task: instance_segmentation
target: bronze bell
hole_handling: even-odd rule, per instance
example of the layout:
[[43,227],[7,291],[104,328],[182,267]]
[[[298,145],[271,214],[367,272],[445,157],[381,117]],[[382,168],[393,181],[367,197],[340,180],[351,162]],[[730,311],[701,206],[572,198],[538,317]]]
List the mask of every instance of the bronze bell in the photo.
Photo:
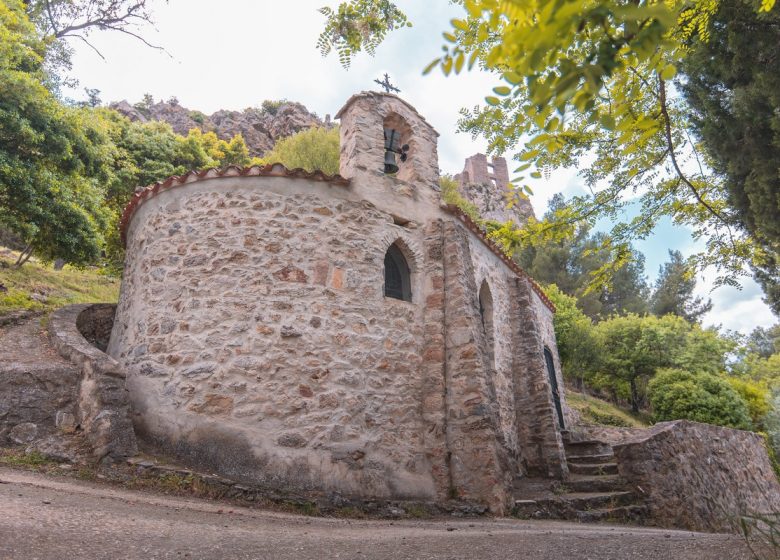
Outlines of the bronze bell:
[[393,174],[398,172],[399,168],[396,162],[395,153],[398,151],[397,146],[399,136],[397,131],[391,128],[384,128],[384,145],[385,149],[384,168],[384,172],[387,174]]
[[399,168],[396,162],[395,156],[394,152],[388,150],[385,152],[384,165],[384,172],[387,174],[394,174],[398,172]]

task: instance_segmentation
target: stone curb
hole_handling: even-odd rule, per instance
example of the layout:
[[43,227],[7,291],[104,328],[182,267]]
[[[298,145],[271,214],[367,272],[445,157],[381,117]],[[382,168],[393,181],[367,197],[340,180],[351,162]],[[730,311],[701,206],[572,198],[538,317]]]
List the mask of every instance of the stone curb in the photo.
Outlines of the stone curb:
[[81,375],[77,400],[78,421],[97,459],[109,458],[114,460],[136,455],[137,443],[131,420],[131,407],[125,383],[126,374],[123,367],[112,358],[88,342],[79,330],[78,322],[90,319],[90,313],[101,312],[110,312],[111,304],[82,304],[63,307],[52,313],[48,327],[50,341],[59,354],[79,368]]

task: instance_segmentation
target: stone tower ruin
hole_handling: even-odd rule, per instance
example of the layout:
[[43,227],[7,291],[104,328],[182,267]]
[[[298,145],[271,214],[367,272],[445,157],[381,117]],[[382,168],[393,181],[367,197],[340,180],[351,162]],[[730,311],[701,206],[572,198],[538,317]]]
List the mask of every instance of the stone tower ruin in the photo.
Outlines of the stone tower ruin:
[[509,174],[506,160],[502,157],[493,157],[490,161],[484,154],[478,153],[466,159],[463,171],[454,177],[459,184],[459,191],[464,198],[475,205],[483,218],[503,223],[511,220],[518,226],[522,226],[528,218],[535,215],[529,199],[512,193],[510,186]]

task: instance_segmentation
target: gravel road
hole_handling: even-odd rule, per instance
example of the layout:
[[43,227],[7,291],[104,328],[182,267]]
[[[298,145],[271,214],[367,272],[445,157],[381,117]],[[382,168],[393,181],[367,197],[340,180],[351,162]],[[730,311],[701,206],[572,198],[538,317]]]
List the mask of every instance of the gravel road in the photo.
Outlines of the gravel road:
[[503,519],[446,519],[419,521],[353,520],[297,516],[232,506],[222,503],[127,490],[103,484],[0,468],[0,559],[55,559],[59,560],[118,559],[333,559],[447,559],[602,560],[748,560],[750,555],[738,537],[630,527]]

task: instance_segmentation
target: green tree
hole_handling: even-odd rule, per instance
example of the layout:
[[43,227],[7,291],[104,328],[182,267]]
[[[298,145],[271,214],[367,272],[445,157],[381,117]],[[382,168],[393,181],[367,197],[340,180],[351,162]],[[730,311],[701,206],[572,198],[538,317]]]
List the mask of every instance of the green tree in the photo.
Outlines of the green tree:
[[[565,293],[577,298],[578,306],[586,315],[595,320],[603,319],[615,314],[637,313],[642,314],[647,312],[648,287],[644,273],[644,256],[629,245],[630,258],[626,259],[612,272],[610,281],[603,283],[596,289],[591,288],[592,277],[609,264],[612,254],[607,248],[610,240],[602,233],[593,234],[589,224],[579,224],[571,236],[555,239],[523,239],[517,237],[519,247],[514,253],[516,260],[530,275],[543,284],[554,284]],[[546,218],[567,204],[561,195],[555,195],[551,200]]]
[[299,132],[278,141],[272,150],[264,154],[262,159],[269,163],[281,163],[290,169],[301,168],[310,171],[320,170],[327,174],[337,174],[339,170],[339,145],[340,139],[338,127],[329,129],[318,127],[314,127]]
[[752,426],[747,406],[737,393],[724,378],[708,373],[697,373],[676,369],[667,369],[659,372],[649,384],[649,397],[653,410],[655,421],[663,421],[684,419],[741,429],[750,430]]
[[738,221],[761,244],[762,252],[754,264],[754,275],[765,291],[767,303],[780,314],[780,291],[778,261],[780,249],[780,176],[777,171],[777,162],[780,158],[780,14],[777,10],[757,15],[752,3],[741,0],[720,0],[717,12],[712,17],[711,26],[717,30],[707,41],[694,43],[681,65],[685,78],[682,87],[685,97],[693,112],[693,128],[711,156],[710,164],[723,179],[729,205],[734,208]]
[[759,431],[765,431],[766,427],[765,420],[771,409],[770,397],[770,393],[765,384],[749,380],[728,376],[726,380],[734,391],[736,392],[745,403],[754,428]]
[[22,265],[34,251],[44,259],[61,258],[77,265],[92,262],[99,256],[103,241],[101,233],[105,225],[106,213],[103,207],[103,186],[108,180],[112,148],[102,122],[88,110],[64,107],[44,85],[45,75],[43,65],[46,49],[24,12],[25,5],[17,0],[0,1],[0,226],[12,231],[25,241],[26,247],[16,264]]
[[[461,130],[486,136],[491,152],[502,153],[521,145],[516,183],[525,193],[531,192],[529,179],[540,179],[545,168],[573,165],[586,156],[594,162],[582,173],[593,194],[577,197],[550,220],[526,223],[523,236],[554,238],[571,234],[573,224],[607,218],[615,224],[609,236],[612,259],[594,278],[595,283],[608,280],[610,271],[631,257],[626,249],[631,240],[648,237],[661,217],[669,216],[676,224],[690,227],[695,239],[705,240],[707,249],[693,256],[691,263],[698,268],[713,265],[720,273],[717,283],[736,284],[745,266],[761,261],[765,249],[742,229],[720,178],[707,171],[706,159],[689,140],[690,125],[687,106],[669,86],[691,45],[725,31],[713,25],[712,18],[718,8],[718,0],[629,3],[614,0],[550,2],[458,0],[465,10],[463,18],[452,20],[441,57],[433,61],[425,71],[438,67],[447,75],[477,65],[496,74],[498,82],[484,107],[462,113]],[[336,11],[326,11],[326,30],[320,38],[348,58],[396,26],[398,13],[380,11],[387,1],[353,0],[342,3]],[[619,218],[635,193],[639,193],[635,217],[626,221]],[[774,7],[774,0],[763,0],[757,9],[766,13]],[[380,26],[381,32],[374,32],[369,22]]]
[[696,286],[696,280],[692,269],[687,264],[679,251],[669,250],[670,261],[661,266],[651,299],[651,311],[658,316],[673,314],[684,318],[691,323],[698,322],[702,316],[712,309],[711,299],[704,302],[702,298],[692,296]]
[[659,368],[675,366],[675,358],[681,354],[685,347],[687,334],[691,327],[683,320],[672,316],[659,318],[651,316],[642,317],[632,314],[620,317],[616,317],[598,324],[596,330],[605,350],[602,362],[602,374],[612,382],[612,387],[620,394],[622,385],[628,389],[628,398],[633,412],[638,412],[645,401],[646,384]]
[[75,38],[86,43],[96,52],[100,53],[88,39],[91,33],[96,30],[104,31],[109,30],[129,35],[154,48],[158,48],[139,35],[142,28],[153,23],[149,0],[28,0],[25,4],[26,13],[36,26],[43,37],[57,40]]
[[580,389],[583,389],[591,373],[598,369],[604,350],[596,333],[592,320],[588,317],[578,308],[576,299],[563,293],[558,287],[553,284],[545,287],[545,292],[556,307],[556,312],[553,318],[558,350],[562,365],[562,370],[565,377],[574,381]]
[[745,345],[748,352],[754,353],[763,358],[767,358],[773,354],[780,353],[780,324],[776,324],[769,328],[759,327],[755,327],[748,336]]

